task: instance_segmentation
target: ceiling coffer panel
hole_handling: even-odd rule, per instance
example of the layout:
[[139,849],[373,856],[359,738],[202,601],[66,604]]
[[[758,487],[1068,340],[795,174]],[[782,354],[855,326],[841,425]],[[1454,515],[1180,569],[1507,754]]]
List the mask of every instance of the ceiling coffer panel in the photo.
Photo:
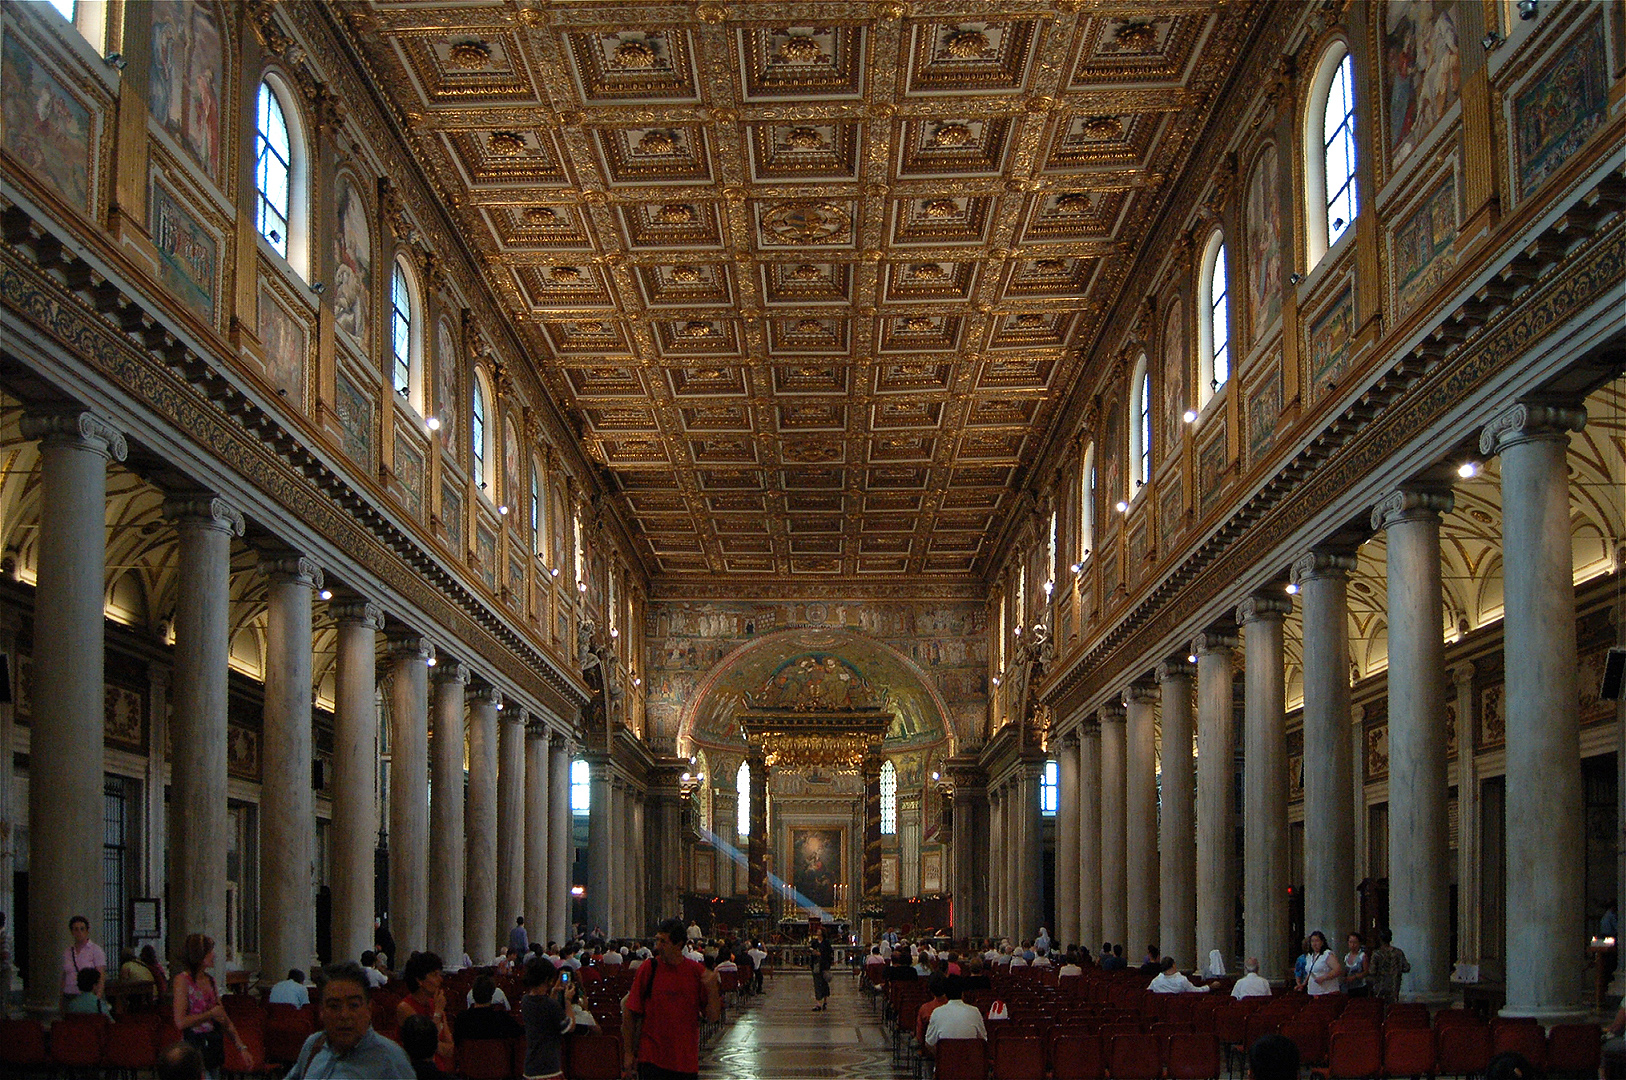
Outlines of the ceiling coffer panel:
[[653,576],[756,579],[983,575],[1015,496],[1060,419],[1059,394],[1082,380],[1101,321],[1120,304],[1129,269],[1187,165],[1225,77],[1271,10],[1262,0],[1103,4],[1011,2],[860,3],[849,0],[656,5],[602,1],[356,0],[335,8],[334,20],[366,59],[397,119],[562,410],[579,419],[585,448],[603,468]]

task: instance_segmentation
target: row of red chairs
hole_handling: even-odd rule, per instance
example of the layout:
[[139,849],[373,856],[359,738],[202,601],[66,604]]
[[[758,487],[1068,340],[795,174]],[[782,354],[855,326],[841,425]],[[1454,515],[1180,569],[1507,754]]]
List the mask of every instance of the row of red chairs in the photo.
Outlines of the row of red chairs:
[[[526,1048],[524,1039],[498,1039],[494,1040],[469,1040],[457,1046],[456,1073],[465,1080],[501,1080],[522,1075]],[[564,1040],[564,1073],[575,1080],[618,1080],[621,1075],[621,1044],[618,1036],[609,1034],[576,1034]]]
[[[114,1021],[91,1015],[69,1015],[55,1021],[48,1032],[39,1021],[31,1019],[0,1019],[0,1065],[10,1070],[55,1069],[139,1072],[154,1069],[163,1050],[182,1038],[178,1030],[158,1013],[140,1013]],[[265,1064],[261,1030],[257,1023],[237,1024],[238,1031],[249,1051],[245,1054],[229,1039],[226,1045],[225,1071],[236,1073],[263,1073]]]
[[982,1080],[990,1074],[1002,1080],[1159,1080],[1214,1080],[1220,1076],[1222,1064],[1219,1044],[1210,1033],[1184,1032],[1164,1038],[1148,1034],[1129,1034],[1107,1037],[1054,1031],[1047,1040],[1036,1033],[1013,1031],[984,1043],[978,1039],[940,1040],[935,1049],[937,1080]]
[[1329,1043],[1319,1042],[1312,1031],[1285,1024],[1280,1034],[1296,1043],[1304,1063],[1312,1066],[1312,1075],[1339,1080],[1373,1077],[1473,1076],[1483,1072],[1495,1055],[1510,1051],[1523,1055],[1536,1069],[1555,1076],[1595,1077],[1602,1059],[1598,1027],[1591,1024],[1560,1024],[1545,1032],[1535,1021],[1494,1024],[1451,1023],[1439,1029],[1404,1027],[1388,1030],[1370,1029],[1342,1030],[1333,1034]]

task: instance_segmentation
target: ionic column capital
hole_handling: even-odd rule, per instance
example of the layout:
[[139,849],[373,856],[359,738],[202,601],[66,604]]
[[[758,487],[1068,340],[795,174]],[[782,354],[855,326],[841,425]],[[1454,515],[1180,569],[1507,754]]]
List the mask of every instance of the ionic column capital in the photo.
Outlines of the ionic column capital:
[[547,745],[551,732],[544,718],[536,714],[526,711],[526,733],[527,737]]
[[1062,735],[1061,740],[1063,747],[1069,750],[1075,749],[1079,745],[1080,739],[1080,733],[1078,729],[1074,728],[1069,730]]
[[1157,704],[1160,699],[1160,693],[1156,686],[1139,683],[1132,683],[1124,689],[1124,700],[1126,704],[1137,704],[1152,705]]
[[487,685],[475,689],[467,695],[471,701],[496,708],[500,708],[503,703],[503,693],[499,688]]
[[1270,621],[1280,621],[1292,611],[1292,601],[1286,597],[1270,594],[1256,594],[1246,598],[1237,606],[1235,614],[1237,622],[1243,624]]
[[1195,673],[1192,665],[1183,657],[1177,659],[1172,658],[1159,663],[1156,668],[1156,680],[1161,684],[1172,681],[1184,680],[1188,682],[1193,678]]
[[392,634],[387,641],[387,653],[397,661],[416,661],[425,663],[434,653],[433,645],[421,635],[411,632]]
[[378,632],[384,628],[383,607],[376,602],[363,599],[354,599],[331,604],[328,609],[339,625],[358,625]]
[[1313,549],[1298,557],[1293,563],[1291,572],[1294,583],[1302,586],[1306,582],[1312,580],[1347,580],[1348,575],[1357,568],[1357,557],[1350,551],[1333,549]]
[[522,727],[526,726],[529,715],[528,711],[523,706],[515,705],[508,705],[499,712],[499,723],[510,724]]
[[112,460],[122,462],[127,458],[128,447],[125,437],[111,422],[92,412],[67,410],[34,412],[23,415],[20,424],[21,433],[25,439],[38,440],[48,444],[64,444],[99,453]]
[[435,685],[454,684],[467,686],[471,677],[471,672],[468,666],[451,657],[437,657],[432,680]]
[[1213,631],[1205,631],[1194,636],[1191,647],[1191,652],[1198,656],[1220,652],[1233,653],[1239,645],[1238,637]]
[[258,564],[259,571],[273,583],[301,585],[314,590],[322,588],[324,580],[323,571],[314,560],[299,554],[269,555],[261,558]]
[[244,534],[245,524],[242,513],[223,499],[211,493],[201,492],[168,496],[165,500],[162,509],[163,517],[174,522],[180,528],[198,528],[224,532],[239,537]]
[[1470,660],[1464,660],[1451,666],[1448,670],[1454,685],[1460,692],[1471,685],[1477,671],[1474,661]]
[[1099,727],[1104,727],[1109,724],[1116,724],[1121,725],[1125,723],[1127,713],[1123,703],[1109,702],[1100,707],[1098,711]]
[[1098,742],[1101,734],[1100,720],[1096,718],[1083,721],[1077,729],[1081,744],[1086,740],[1094,740]]
[[1479,442],[1480,452],[1485,455],[1499,454],[1509,446],[1540,440],[1567,441],[1568,433],[1583,430],[1587,419],[1587,412],[1583,405],[1567,406],[1525,402],[1516,402],[1495,415],[1482,429]]
[[1420,488],[1399,488],[1380,498],[1374,506],[1371,515],[1371,528],[1376,529],[1386,529],[1396,524],[1417,521],[1429,521],[1437,523],[1441,515],[1451,512],[1454,506],[1454,494],[1448,490]]

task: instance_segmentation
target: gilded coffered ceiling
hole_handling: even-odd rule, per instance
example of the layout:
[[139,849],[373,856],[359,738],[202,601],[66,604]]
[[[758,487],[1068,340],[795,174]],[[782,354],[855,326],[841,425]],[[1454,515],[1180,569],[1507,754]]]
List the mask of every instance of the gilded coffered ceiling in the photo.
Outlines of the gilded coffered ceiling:
[[652,575],[881,578],[978,575],[1087,350],[1205,123],[1212,101],[1267,9],[1252,2],[1000,2],[643,4],[490,0],[396,3],[346,3],[337,13],[532,351],[543,382],[580,423],[586,450],[607,469]]

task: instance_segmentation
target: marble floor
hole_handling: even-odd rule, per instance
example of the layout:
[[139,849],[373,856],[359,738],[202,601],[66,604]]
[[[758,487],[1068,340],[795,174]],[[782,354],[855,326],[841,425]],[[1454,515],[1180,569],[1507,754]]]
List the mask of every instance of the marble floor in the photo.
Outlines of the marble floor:
[[832,994],[827,1011],[812,1012],[812,978],[808,972],[791,970],[768,976],[764,995],[729,1001],[730,1019],[723,1031],[702,1050],[701,1080],[842,1080],[846,1078],[879,1078],[910,1077],[910,1069],[893,1069],[891,1041],[880,1020],[880,1011],[859,991],[857,983],[845,970],[831,974]]

